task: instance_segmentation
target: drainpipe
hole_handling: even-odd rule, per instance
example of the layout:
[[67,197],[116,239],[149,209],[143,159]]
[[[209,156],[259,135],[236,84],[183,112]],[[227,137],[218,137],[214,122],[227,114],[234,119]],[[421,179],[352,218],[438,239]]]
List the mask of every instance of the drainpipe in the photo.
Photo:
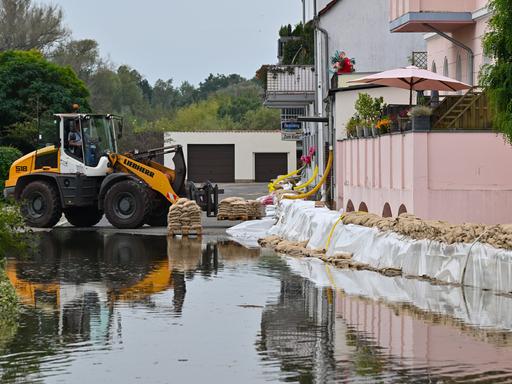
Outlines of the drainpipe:
[[474,53],[472,49],[461,42],[457,40],[436,28],[428,23],[422,24],[427,27],[438,35],[448,40],[457,46],[467,51],[468,55],[468,81],[469,85],[474,86]]
[[[317,98],[316,102],[317,106],[317,114],[320,118],[324,116],[323,104],[325,96],[328,94],[329,60],[328,44],[329,40],[329,33],[319,25],[319,17],[317,11],[317,1],[314,0],[314,15],[315,37],[315,68],[317,84],[316,90]],[[323,176],[325,164],[325,139],[323,123],[318,123],[317,128],[317,156],[319,168],[320,170],[319,177]],[[324,35],[324,57],[325,63],[322,63],[321,52],[321,42],[318,41],[319,35],[315,32],[317,31]],[[326,192],[325,184],[323,185],[321,190],[322,200],[325,200]],[[320,77],[320,71],[323,65],[321,64],[325,64],[325,73],[322,73],[323,77]]]

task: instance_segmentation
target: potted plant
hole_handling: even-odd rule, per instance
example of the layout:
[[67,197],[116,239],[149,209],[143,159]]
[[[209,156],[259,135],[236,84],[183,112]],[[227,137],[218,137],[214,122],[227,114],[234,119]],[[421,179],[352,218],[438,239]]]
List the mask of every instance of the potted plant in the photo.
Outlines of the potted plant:
[[372,98],[369,94],[365,93],[360,93],[357,100],[355,104],[355,108],[360,119],[361,119],[363,131],[365,137],[370,137],[372,129],[374,123],[380,116],[385,105],[382,97],[378,98]]
[[350,118],[346,125],[346,130],[348,139],[349,138],[353,138],[357,137],[357,127],[359,124],[359,118],[356,116],[354,116]]
[[377,127],[378,121],[373,123],[372,124],[371,128],[372,136],[375,137],[379,136],[379,128]]
[[398,130],[401,132],[403,132],[407,130],[407,126],[410,120],[409,115],[409,109],[404,109],[400,111],[398,117]]
[[387,133],[390,131],[392,125],[392,121],[390,118],[386,117],[384,117],[377,122],[376,127],[377,130],[380,135]]
[[412,130],[421,132],[430,131],[431,126],[431,122],[432,108],[422,105],[417,105],[410,110],[409,114],[412,120]]
[[366,138],[371,136],[371,130],[370,123],[366,122],[363,126],[363,137],[365,137]]
[[399,115],[391,115],[390,118],[391,123],[388,130],[389,133],[398,132],[400,132],[399,121]]

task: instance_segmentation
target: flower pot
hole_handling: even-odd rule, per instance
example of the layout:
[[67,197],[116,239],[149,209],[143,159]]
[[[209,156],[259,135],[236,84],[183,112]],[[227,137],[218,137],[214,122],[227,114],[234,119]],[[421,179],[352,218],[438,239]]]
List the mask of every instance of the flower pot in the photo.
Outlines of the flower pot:
[[412,130],[416,132],[423,132],[430,131],[431,125],[431,123],[430,116],[416,116],[412,118]]
[[403,132],[407,131],[411,129],[411,123],[410,118],[406,117],[404,118],[399,118],[399,127],[401,132]]
[[375,137],[379,136],[379,130],[375,127],[373,126],[371,129],[373,137]]
[[362,126],[357,126],[356,131],[357,129],[357,137],[360,138],[364,137],[364,130]]
[[363,127],[364,131],[364,137],[370,137],[370,131],[371,131],[370,127],[366,126]]
[[400,126],[400,122],[398,119],[397,121],[393,121],[391,126],[390,128],[390,132],[393,133],[397,132],[401,132]]

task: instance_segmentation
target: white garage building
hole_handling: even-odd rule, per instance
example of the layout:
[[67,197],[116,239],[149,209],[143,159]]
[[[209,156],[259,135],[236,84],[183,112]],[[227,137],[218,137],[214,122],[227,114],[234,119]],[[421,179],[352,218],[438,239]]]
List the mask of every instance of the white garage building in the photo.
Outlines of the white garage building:
[[[201,132],[195,131],[193,132],[169,132],[165,134],[166,145],[175,144],[182,144],[187,165],[187,179],[199,183],[209,180],[215,182],[242,182],[246,181],[267,182],[278,175],[288,173],[296,169],[297,163],[297,146],[295,141],[281,141],[281,131],[215,131]],[[172,155],[165,155],[165,166],[172,166]]]

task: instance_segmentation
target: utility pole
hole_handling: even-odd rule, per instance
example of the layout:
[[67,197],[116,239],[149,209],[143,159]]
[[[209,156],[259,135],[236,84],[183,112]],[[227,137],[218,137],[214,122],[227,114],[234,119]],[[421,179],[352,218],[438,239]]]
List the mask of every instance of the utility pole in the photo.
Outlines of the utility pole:
[[302,0],[303,10],[303,26],[305,26],[306,22],[306,0]]

